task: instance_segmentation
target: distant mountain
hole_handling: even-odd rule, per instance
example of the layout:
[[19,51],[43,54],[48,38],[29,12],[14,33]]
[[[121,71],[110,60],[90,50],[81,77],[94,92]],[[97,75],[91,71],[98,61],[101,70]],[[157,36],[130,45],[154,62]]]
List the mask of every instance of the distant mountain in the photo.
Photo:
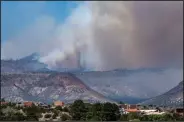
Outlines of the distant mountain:
[[57,100],[61,100],[67,103],[73,102],[74,100],[79,99],[93,103],[94,102],[105,102],[107,101],[112,102],[114,101],[108,99],[102,95],[93,90],[87,86],[80,80],[72,74],[68,73],[55,73],[57,72],[49,73],[40,73],[37,72],[33,73],[19,73],[15,74],[7,73],[2,73],[1,76],[1,97],[6,99],[5,100],[17,102],[20,101],[25,101],[29,100],[30,101],[38,101],[45,102],[49,103]]
[[[14,74],[22,74],[21,76],[22,78],[24,74],[26,76],[31,72],[34,74],[41,74],[39,73],[46,74],[54,74],[59,72],[62,73],[60,74],[69,72],[71,73],[83,82],[88,86],[95,91],[110,99],[117,101],[122,101],[128,103],[139,103],[144,101],[150,98],[158,95],[172,88],[176,83],[173,79],[180,77],[177,72],[181,72],[177,70],[172,71],[167,69],[161,68],[144,68],[131,70],[127,69],[116,69],[108,71],[92,71],[92,69],[88,69],[88,70],[83,67],[81,67],[73,69],[62,68],[58,67],[55,69],[48,69],[46,64],[39,62],[40,55],[36,53],[34,53],[30,55],[17,60],[1,60],[1,73],[7,73],[11,74],[10,76]],[[36,77],[37,79],[37,75],[33,75],[29,77]],[[165,71],[169,71],[169,74]],[[167,81],[167,85],[165,85],[166,83]],[[34,85],[31,86],[34,87]]]
[[47,65],[43,63],[39,62],[39,54],[35,53],[34,53],[30,55],[20,59],[14,60],[1,60],[1,72],[15,72],[15,73],[19,72],[34,71],[47,71],[50,69],[47,69]]
[[77,68],[73,69],[69,68],[58,68],[60,67],[53,69],[48,69],[47,66],[48,68],[47,64],[45,64],[39,61],[40,57],[41,56],[37,53],[33,53],[20,59],[14,60],[1,60],[1,72],[15,72],[13,73],[22,72],[29,72],[36,71],[40,72],[45,71],[49,71],[66,72],[83,72],[87,70],[83,68]]
[[[167,79],[168,75],[166,71],[170,71],[166,69],[153,69],[149,68],[151,69],[141,69],[133,70],[121,69],[117,69],[109,71],[98,71],[78,72],[74,73],[75,75],[91,88],[96,91],[97,91],[107,97],[117,101],[123,101],[127,103],[131,103],[133,104],[142,102],[150,98],[158,95],[172,88],[176,83],[177,82],[173,82],[173,79]],[[173,72],[169,73],[169,77],[172,77],[172,73]],[[177,76],[173,74],[173,78]],[[164,84],[167,83],[167,85]]]
[[27,56],[20,59],[22,61],[28,61],[28,62],[32,60],[34,61],[38,61],[40,57],[41,56],[37,53],[32,53],[32,54]]
[[158,96],[152,98],[141,103],[139,104],[148,105],[152,105],[150,104],[154,105],[167,106],[183,106],[183,91],[184,93],[183,88],[184,83],[183,81],[178,84],[178,85],[167,92]]

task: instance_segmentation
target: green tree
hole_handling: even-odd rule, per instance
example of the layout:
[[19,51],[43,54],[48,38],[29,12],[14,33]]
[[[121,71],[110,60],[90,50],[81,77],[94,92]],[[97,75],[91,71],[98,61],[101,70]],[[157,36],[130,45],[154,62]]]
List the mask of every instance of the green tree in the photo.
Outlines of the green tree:
[[95,121],[97,120],[95,119],[96,120],[93,119],[93,115],[92,111],[90,111],[86,113],[86,120],[88,121],[92,120]]
[[137,113],[135,112],[131,113],[128,113],[128,120],[138,119],[139,117]]
[[126,104],[124,102],[120,101],[119,104]]
[[27,116],[27,120],[33,121],[37,121],[40,116],[40,115],[43,111],[44,110],[39,107],[34,105],[30,107],[27,107],[23,108],[23,110],[26,114]]
[[27,115],[26,120],[29,121],[38,121],[38,115],[37,117],[36,113],[27,113]]
[[56,106],[56,108],[54,109],[61,111],[63,110],[61,106]]
[[119,120],[120,116],[119,107],[115,104],[113,104],[108,102],[104,104],[102,110],[102,121],[114,121]]
[[141,116],[138,118],[142,121],[148,121],[149,119],[148,120],[148,115],[143,115],[145,116]]
[[64,107],[63,110],[65,112],[69,112],[69,109],[66,107]]
[[22,121],[26,120],[26,118],[22,113],[18,112],[16,113],[12,116],[12,120],[15,121]]
[[52,115],[50,114],[45,114],[45,116],[44,117],[48,119],[49,117],[50,119]]
[[78,100],[74,101],[74,102],[71,107],[71,111],[72,119],[75,120],[86,120],[86,114],[87,110],[83,101],[81,100]]
[[52,117],[52,119],[56,119],[56,118],[58,115],[54,113]]
[[174,113],[173,114],[173,119],[177,121],[184,121],[184,117],[178,114]]
[[128,115],[127,114],[123,114],[122,116],[121,114],[120,121],[128,121]]
[[100,121],[102,120],[102,117],[103,113],[102,115],[103,105],[100,103],[96,103],[92,106],[92,110],[93,118],[92,116],[93,120]]
[[143,109],[148,109],[148,107],[147,106],[143,106]]
[[55,118],[59,115],[57,110],[53,110],[53,114],[54,113],[52,117],[53,119],[57,119]]
[[152,108],[154,106],[150,104],[149,107]]
[[70,116],[69,116],[66,114],[62,114],[61,119],[63,121],[70,120],[71,119]]
[[163,115],[164,121],[170,121],[174,120],[174,117],[170,114],[168,113]]
[[5,99],[3,98],[1,98],[1,102],[5,102]]

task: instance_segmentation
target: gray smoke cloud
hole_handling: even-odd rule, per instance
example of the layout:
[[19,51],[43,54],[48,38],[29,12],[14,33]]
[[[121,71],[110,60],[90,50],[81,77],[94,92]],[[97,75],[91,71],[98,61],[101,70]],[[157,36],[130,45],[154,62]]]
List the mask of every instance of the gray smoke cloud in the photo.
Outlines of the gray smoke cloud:
[[151,67],[182,66],[183,54],[183,6],[182,2],[149,2],[128,2],[97,2],[93,3],[92,8],[93,29],[92,27],[93,35],[93,40],[101,57],[101,61],[103,62],[102,68],[113,69],[111,68],[125,67],[130,68]]
[[[56,24],[53,18],[45,18],[35,22],[25,33],[33,33],[34,39],[30,38],[29,34],[20,35],[18,39],[13,39],[13,41],[8,41],[2,47],[3,57],[14,56],[15,58],[23,56],[33,52],[40,52],[43,56],[39,61],[46,63],[51,67],[62,67],[68,56],[74,56],[70,59],[77,61],[76,52],[81,50],[83,59],[86,68],[91,68],[95,70],[108,70],[118,68],[128,68],[155,67],[177,67],[181,68],[183,60],[183,2],[174,1],[154,2],[139,1],[135,2],[125,1],[119,1],[113,2],[109,1],[99,2],[94,1],[92,2],[86,2],[77,8],[66,21],[64,24]],[[29,41],[25,41],[28,37]],[[20,48],[21,44],[24,48]]]

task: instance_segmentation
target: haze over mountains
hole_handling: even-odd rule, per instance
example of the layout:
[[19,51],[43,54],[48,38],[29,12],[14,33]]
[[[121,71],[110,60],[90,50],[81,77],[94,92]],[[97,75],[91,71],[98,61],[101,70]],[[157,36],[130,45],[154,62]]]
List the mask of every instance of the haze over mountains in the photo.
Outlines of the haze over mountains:
[[135,70],[119,69],[108,71],[86,71],[83,69],[75,69],[71,70],[63,69],[55,71],[47,68],[47,65],[39,62],[39,55],[35,53],[31,55],[18,60],[1,60],[1,89],[2,97],[6,97],[4,98],[11,101],[18,101],[29,100],[49,102],[56,100],[62,100],[66,102],[71,102],[77,99],[82,99],[89,102],[94,102],[101,101],[99,102],[110,101],[123,101],[129,103],[138,103],[148,99],[159,95],[169,90],[178,84],[182,77],[182,71],[175,70],[159,69],[139,69]]
[[141,104],[146,105],[155,105],[170,106],[178,106],[183,107],[183,87],[184,83],[182,80],[178,85],[174,87],[170,90],[169,91],[162,94],[158,96],[152,98],[141,103]]

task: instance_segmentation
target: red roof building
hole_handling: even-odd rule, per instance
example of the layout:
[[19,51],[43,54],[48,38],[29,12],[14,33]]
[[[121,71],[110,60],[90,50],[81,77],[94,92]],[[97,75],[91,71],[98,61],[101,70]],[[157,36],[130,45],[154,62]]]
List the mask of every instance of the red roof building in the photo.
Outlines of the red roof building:
[[1,105],[7,105],[9,103],[7,102],[1,102]]
[[131,105],[123,104],[125,105],[121,105],[121,106],[125,111],[130,112],[139,112],[139,109],[138,111],[137,105]]
[[55,101],[54,104],[54,106],[64,106],[64,102],[60,101]]
[[24,102],[24,106],[26,107],[30,107],[33,106],[33,102],[32,102],[26,101],[28,102]]

